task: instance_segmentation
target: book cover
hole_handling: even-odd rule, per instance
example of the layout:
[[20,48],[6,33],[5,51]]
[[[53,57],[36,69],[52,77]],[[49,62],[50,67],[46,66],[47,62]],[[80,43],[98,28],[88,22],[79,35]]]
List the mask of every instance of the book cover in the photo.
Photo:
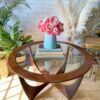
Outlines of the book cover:
[[55,52],[57,51],[53,52],[47,51],[43,52],[41,51],[37,51],[37,54],[40,55],[63,55],[63,52]]
[[[59,53],[51,52],[49,53],[47,52],[45,53],[44,51],[43,54],[39,53],[38,51],[36,52],[35,57],[36,59],[41,59],[41,58],[64,58],[64,53],[62,52],[59,54]],[[47,55],[46,53],[48,53]],[[50,54],[51,53],[51,54]]]
[[45,51],[48,52],[54,52],[54,51],[58,52],[62,51],[62,49],[60,45],[61,44],[57,44],[57,48],[55,49],[45,49],[43,46],[43,44],[40,44],[38,50],[38,51],[45,52]]
[[60,44],[57,45],[57,49],[45,49],[43,46],[43,44],[40,44],[36,52],[35,57],[37,59],[43,59],[41,58],[45,59],[48,58],[46,59],[51,58],[55,58],[53,59],[58,58],[64,58],[64,54],[60,45]]
[[53,55],[35,55],[35,59],[46,59],[50,58],[48,59],[52,58],[50,59],[61,58],[65,58],[64,55],[55,55],[57,56]]

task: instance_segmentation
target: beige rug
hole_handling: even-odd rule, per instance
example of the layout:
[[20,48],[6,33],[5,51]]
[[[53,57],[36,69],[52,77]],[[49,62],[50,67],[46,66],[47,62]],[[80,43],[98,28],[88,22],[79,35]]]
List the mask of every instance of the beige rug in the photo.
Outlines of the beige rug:
[[[18,79],[17,75],[13,76],[3,79],[0,80],[0,100],[28,100],[28,99],[23,90]],[[72,100],[100,100],[100,69],[99,67],[98,72],[96,77],[96,81],[93,81],[84,79],[81,84],[78,90]],[[54,87],[51,85],[53,84],[49,84],[43,91],[39,93],[39,95],[33,100],[67,100],[65,96],[61,93]],[[36,82],[32,82],[28,80],[28,83],[32,85],[37,85],[37,83]]]

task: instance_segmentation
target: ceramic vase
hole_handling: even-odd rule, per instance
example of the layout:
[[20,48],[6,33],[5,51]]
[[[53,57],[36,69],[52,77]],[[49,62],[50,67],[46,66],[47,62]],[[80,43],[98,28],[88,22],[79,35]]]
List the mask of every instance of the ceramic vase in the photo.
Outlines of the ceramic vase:
[[47,49],[56,49],[57,46],[57,42],[56,35],[50,35],[46,33],[45,32],[44,39],[44,48]]

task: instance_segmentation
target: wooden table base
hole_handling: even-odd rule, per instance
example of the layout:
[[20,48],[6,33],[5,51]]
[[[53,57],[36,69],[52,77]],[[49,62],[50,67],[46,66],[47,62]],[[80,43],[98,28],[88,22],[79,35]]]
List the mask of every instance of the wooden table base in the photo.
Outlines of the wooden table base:
[[[77,79],[76,80],[73,84],[69,85],[63,85],[59,83],[54,83],[53,85],[61,92],[69,99],[67,100],[71,100],[77,90],[80,85],[81,82],[83,78],[83,76]],[[43,83],[42,85],[34,87],[35,86],[31,86],[27,84],[23,78],[19,77],[19,79],[24,90],[26,94],[30,100],[34,100],[35,96],[37,96],[40,91],[45,88],[48,84],[53,84],[51,83]]]
[[[19,77],[19,79],[24,90],[26,94],[30,100],[34,100],[35,96],[37,96],[39,92],[43,89],[49,84],[53,84],[53,86],[54,86],[61,92],[70,100],[71,100],[71,99],[74,95],[80,85],[81,82],[83,78],[83,76],[82,76],[78,78],[77,78],[75,82],[72,84],[68,85],[64,85],[57,83],[44,83],[41,85],[33,87],[35,86],[32,86],[28,85],[22,77]],[[69,49],[68,47],[68,53],[67,51],[65,61],[63,65],[57,73],[58,74],[66,72],[65,71],[66,66],[68,57]],[[38,67],[33,65],[35,65],[37,64],[33,61],[31,47],[30,49],[30,57],[31,63],[34,67],[35,71],[42,73],[42,72],[37,68]],[[43,74],[47,74],[49,73],[45,73]]]

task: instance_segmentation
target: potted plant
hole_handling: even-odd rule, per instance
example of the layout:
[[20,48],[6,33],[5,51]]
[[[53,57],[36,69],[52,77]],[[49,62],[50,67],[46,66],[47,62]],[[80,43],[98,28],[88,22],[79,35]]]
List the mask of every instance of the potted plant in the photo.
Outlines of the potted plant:
[[7,77],[9,72],[8,71],[7,62],[6,64],[6,59],[9,55],[12,50],[18,46],[24,45],[23,44],[28,42],[31,41],[31,36],[28,36],[24,37],[24,35],[19,34],[22,33],[18,30],[19,28],[19,22],[17,22],[12,26],[13,27],[9,26],[10,30],[9,32],[6,31],[6,27],[4,26],[8,26],[7,23],[10,19],[11,18],[13,9],[19,5],[19,4],[23,4],[27,6],[29,8],[30,8],[26,2],[25,0],[11,0],[10,2],[8,0],[4,1],[3,0],[3,4],[1,8],[0,6],[0,78],[5,77]]
[[[8,39],[10,45],[10,46],[14,44],[15,43],[11,44],[11,40],[9,40],[11,37],[13,41],[14,39],[14,37],[17,37],[18,36],[19,37],[19,32],[18,30],[19,26],[18,27],[19,22],[16,22],[16,25],[15,23],[13,27],[10,27],[10,31],[8,34],[6,31],[6,27],[4,26],[8,26],[7,23],[10,19],[11,15],[12,17],[12,12],[14,8],[18,6],[19,4],[23,4],[27,6],[29,8],[30,8],[26,2],[25,0],[11,0],[10,2],[6,0],[7,1],[3,1],[3,5],[4,6],[0,7],[0,40],[1,38],[0,42],[1,41],[0,46],[1,44],[0,48],[1,46],[0,51],[2,48],[5,49],[6,44],[3,45],[2,43],[5,42],[1,40],[3,39],[4,40],[5,38],[7,42]],[[6,52],[4,49],[5,54],[6,53],[10,51],[6,49]],[[15,36],[14,32],[17,32],[18,34]],[[20,36],[20,40],[22,37]],[[17,44],[20,42],[16,41],[19,42],[15,44]],[[13,38],[13,36],[14,34],[14,36]]]
[[[6,63],[6,60],[9,55],[13,49],[24,44],[32,41],[32,39],[30,35],[26,36],[22,35],[22,33],[18,30],[19,28],[19,22],[17,22],[11,27],[10,25],[10,31],[8,32],[7,33],[1,25],[0,28],[0,48],[2,49],[1,53],[2,57],[1,55],[1,60]],[[25,53],[21,52],[20,51],[20,56],[22,53],[22,55]],[[15,59],[18,61],[19,63],[19,59],[21,58]]]

